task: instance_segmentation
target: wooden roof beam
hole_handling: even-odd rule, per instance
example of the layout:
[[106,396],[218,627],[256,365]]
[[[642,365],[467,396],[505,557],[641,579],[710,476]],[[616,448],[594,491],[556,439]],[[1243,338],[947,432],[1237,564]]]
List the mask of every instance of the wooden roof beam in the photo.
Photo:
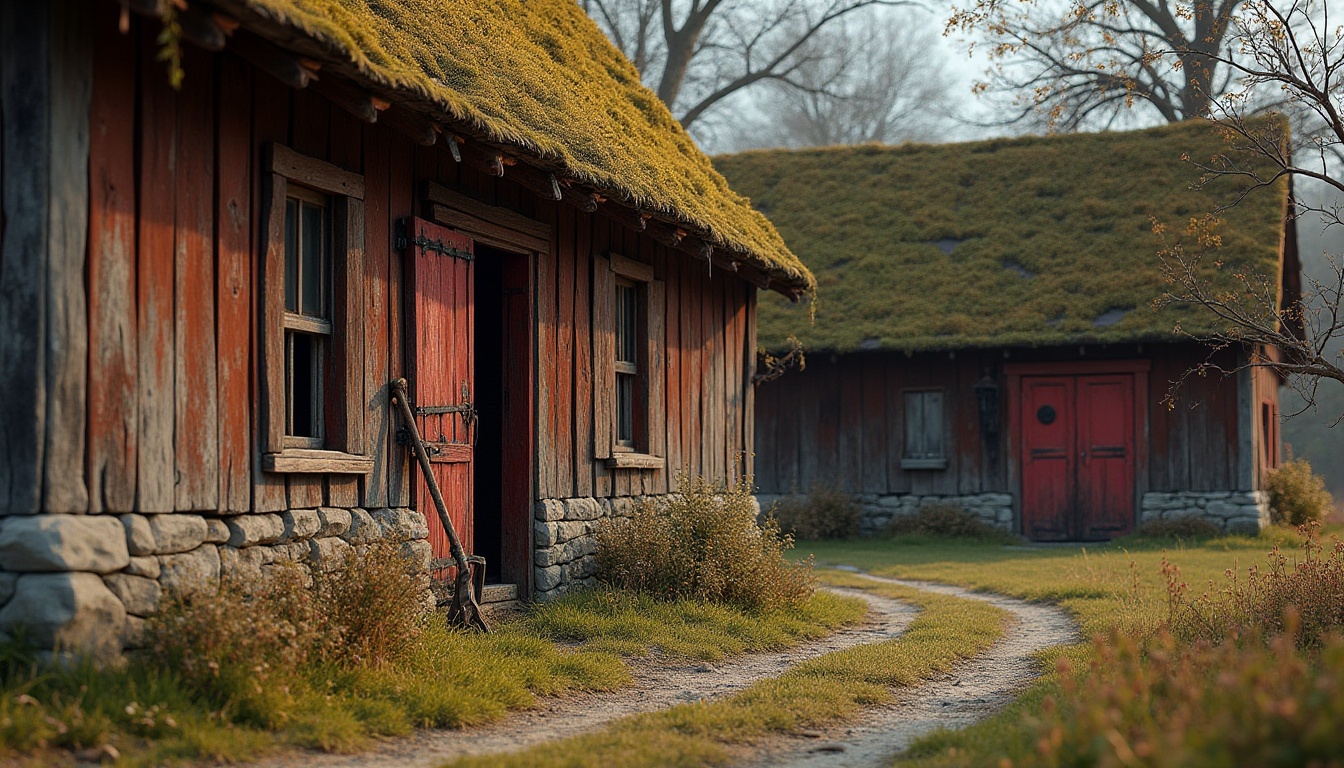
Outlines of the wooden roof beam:
[[489,176],[496,177],[503,177],[505,172],[504,156],[502,152],[482,142],[469,140],[461,143],[459,148],[463,163]]
[[595,192],[571,183],[567,185],[562,185],[563,201],[587,213],[594,213],[598,211],[599,205],[606,199]]
[[225,47],[228,33],[216,17],[220,15],[201,9],[200,5],[194,5],[179,13],[178,21],[184,38],[202,48],[214,52],[222,51]]
[[378,98],[341,79],[330,77],[314,81],[312,85],[313,90],[364,122],[372,124],[378,121],[380,112],[390,107],[390,102]]
[[439,133],[439,128],[434,122],[420,114],[406,107],[394,104],[378,114],[377,120],[404,135],[421,146],[432,146],[436,143]]
[[651,214],[639,210],[607,199],[600,207],[600,210],[609,217],[636,232],[642,232],[646,231]]
[[560,182],[556,175],[520,162],[510,165],[506,165],[506,177],[538,195],[542,199],[557,201],[562,199],[562,190]]
[[678,247],[683,239],[687,236],[688,232],[673,224],[654,218],[647,223],[647,231],[656,241],[666,246],[674,248]]
[[244,31],[237,34],[232,38],[230,48],[233,52],[292,88],[301,89],[306,87],[317,78],[315,71],[304,65],[304,59],[286,52],[255,35]]

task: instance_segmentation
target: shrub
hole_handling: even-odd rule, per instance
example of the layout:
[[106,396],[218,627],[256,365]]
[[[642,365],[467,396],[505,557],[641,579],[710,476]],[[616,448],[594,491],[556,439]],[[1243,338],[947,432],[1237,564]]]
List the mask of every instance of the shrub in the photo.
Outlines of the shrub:
[[857,501],[850,495],[831,485],[817,485],[804,497],[795,496],[777,503],[772,510],[782,532],[792,534],[796,539],[813,540],[850,539],[859,536],[861,509]]
[[686,598],[731,604],[750,609],[769,609],[802,603],[816,588],[811,559],[791,563],[783,555],[794,544],[771,517],[758,524],[755,505],[747,479],[723,490],[701,478],[679,477],[680,492],[660,503],[648,500],[638,505],[630,518],[607,521],[597,532],[597,557],[600,578],[609,585],[666,600]]
[[1023,755],[1020,764],[1046,766],[1148,766],[1152,768],[1195,768],[1232,765],[1263,766],[1337,765],[1344,750],[1344,695],[1344,639],[1331,637],[1316,656],[1295,653],[1290,636],[1279,636],[1266,643],[1213,645],[1203,641],[1188,645],[1164,631],[1146,642],[1113,629],[1108,636],[1094,641],[1092,659],[1087,669],[1072,671],[1065,656],[1058,663],[1062,689],[1056,697],[1047,698],[1039,716],[1028,719],[1034,732],[1035,755]]
[[1314,473],[1308,461],[1303,458],[1286,462],[1269,474],[1266,487],[1270,495],[1271,519],[1276,523],[1298,526],[1320,521],[1334,509],[1334,501],[1322,478]]
[[1011,538],[1006,532],[982,522],[979,518],[958,506],[936,504],[924,507],[914,514],[894,517],[889,523],[886,530],[891,536],[923,535],[936,537],[990,540]]
[[377,542],[351,558],[345,566],[329,573],[319,573],[315,579],[315,590],[327,619],[329,633],[324,649],[330,660],[344,664],[370,664],[377,666],[399,659],[415,644],[423,628],[428,584],[399,546],[388,542]]
[[1176,519],[1151,521],[1142,525],[1133,534],[1138,537],[1154,539],[1198,540],[1213,538],[1222,534],[1222,530],[1218,526],[1204,519],[1195,517],[1181,517]]
[[1210,583],[1209,590],[1194,597],[1189,597],[1189,585],[1181,581],[1179,569],[1163,561],[1169,602],[1169,623],[1173,631],[1186,640],[1200,639],[1218,643],[1227,639],[1291,633],[1301,648],[1318,648],[1328,634],[1344,631],[1344,542],[1335,539],[1328,547],[1303,528],[1303,558],[1290,560],[1276,545],[1270,552],[1268,569],[1249,568],[1244,578],[1234,570],[1227,571],[1225,584],[1220,587]]

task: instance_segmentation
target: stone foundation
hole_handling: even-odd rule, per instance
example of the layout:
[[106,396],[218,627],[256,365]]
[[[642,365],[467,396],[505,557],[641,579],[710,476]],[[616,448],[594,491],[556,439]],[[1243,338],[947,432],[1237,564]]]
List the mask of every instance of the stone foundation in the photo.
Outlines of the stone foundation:
[[1228,533],[1245,533],[1254,535],[1270,525],[1269,493],[1262,491],[1220,491],[1216,492],[1150,492],[1143,495],[1141,506],[1140,524],[1156,521],[1186,518],[1198,518],[1206,520]]
[[661,497],[622,497],[618,498],[578,498],[542,500],[534,503],[534,588],[533,599],[542,601],[555,598],[576,587],[591,586],[596,583],[596,531],[604,520],[630,517],[637,504],[647,500]]
[[[912,515],[925,508],[936,506],[946,506],[964,509],[988,525],[1008,531],[1013,529],[1013,497],[1006,493],[984,493],[971,495],[867,494],[854,494],[853,498],[860,504],[860,535],[866,537],[881,534],[893,518]],[[767,510],[774,504],[793,497],[781,495],[769,495],[761,494],[756,497],[762,509]]]
[[0,516],[0,636],[23,624],[33,643],[44,649],[73,649],[101,660],[113,659],[124,649],[143,648],[145,619],[154,614],[165,591],[217,584],[223,574],[255,579],[279,562],[303,562],[328,571],[339,567],[356,548],[384,538],[399,542],[426,573],[431,557],[427,526],[421,513],[405,508],[367,510],[323,507],[278,513],[211,517],[195,514],[56,515]]

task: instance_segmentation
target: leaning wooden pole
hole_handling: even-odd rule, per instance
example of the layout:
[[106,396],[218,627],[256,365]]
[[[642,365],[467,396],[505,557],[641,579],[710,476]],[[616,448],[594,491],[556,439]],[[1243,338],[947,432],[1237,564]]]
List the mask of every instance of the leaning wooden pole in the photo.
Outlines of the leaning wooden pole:
[[407,381],[403,378],[397,378],[390,383],[393,404],[397,404],[411,437],[411,443],[443,527],[449,538],[451,556],[455,562],[457,571],[454,592],[447,615],[448,622],[455,625],[473,627],[487,633],[488,628],[482,616],[473,580],[472,565],[478,565],[483,578],[485,563],[483,558],[467,555],[448,513],[442,494],[432,470],[430,460],[416,424],[407,393]]

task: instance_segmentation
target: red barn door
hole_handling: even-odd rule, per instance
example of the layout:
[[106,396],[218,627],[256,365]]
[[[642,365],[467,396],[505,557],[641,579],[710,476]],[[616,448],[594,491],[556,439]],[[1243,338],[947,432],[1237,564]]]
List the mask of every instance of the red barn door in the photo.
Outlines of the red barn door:
[[[408,379],[418,428],[429,449],[431,465],[453,523],[468,553],[473,552],[472,465],[477,425],[474,405],[473,354],[474,322],[473,241],[466,236],[420,219],[407,219],[409,289],[411,293],[409,369]],[[416,473],[411,502],[426,516],[435,558],[450,557],[448,537],[441,524],[422,474]]]
[[1134,376],[1130,374],[1077,376],[1029,376],[1022,379],[1018,417],[1021,428],[1022,497],[1023,534],[1035,541],[1107,540],[1130,531],[1134,518],[1135,445]]

